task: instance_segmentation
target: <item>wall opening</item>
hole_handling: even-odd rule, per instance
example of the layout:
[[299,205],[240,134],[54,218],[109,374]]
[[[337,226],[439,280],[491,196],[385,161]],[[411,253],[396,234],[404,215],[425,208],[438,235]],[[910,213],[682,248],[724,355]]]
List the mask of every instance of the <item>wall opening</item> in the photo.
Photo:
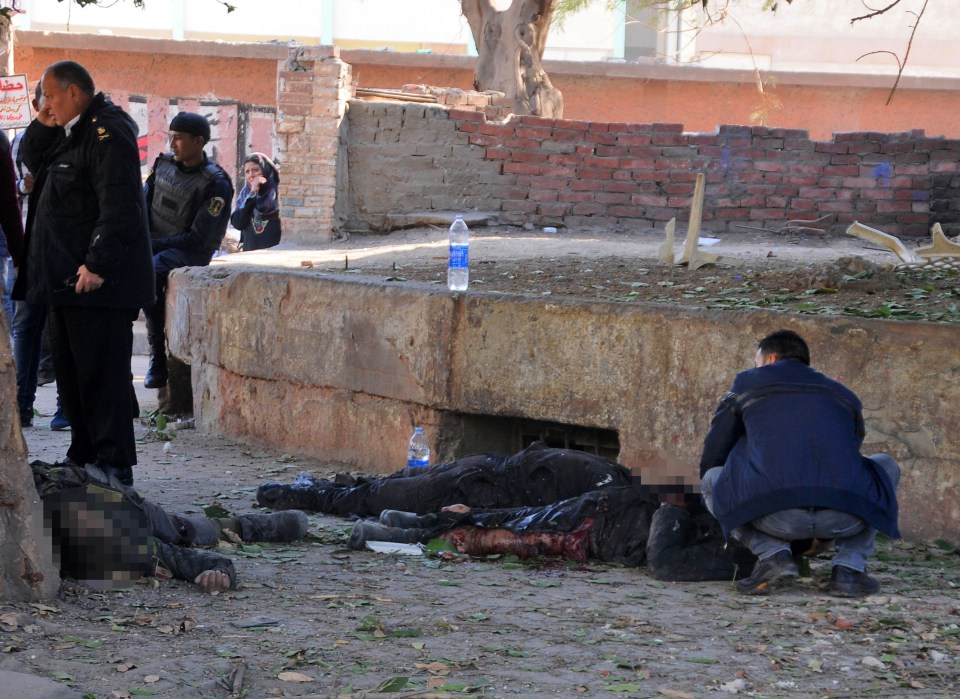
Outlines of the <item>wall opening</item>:
[[445,413],[441,416],[439,433],[445,435],[436,446],[438,458],[445,463],[470,454],[488,452],[511,454],[520,451],[538,439],[551,447],[579,450],[599,455],[617,461],[620,450],[619,434],[613,430],[512,417],[450,413]]

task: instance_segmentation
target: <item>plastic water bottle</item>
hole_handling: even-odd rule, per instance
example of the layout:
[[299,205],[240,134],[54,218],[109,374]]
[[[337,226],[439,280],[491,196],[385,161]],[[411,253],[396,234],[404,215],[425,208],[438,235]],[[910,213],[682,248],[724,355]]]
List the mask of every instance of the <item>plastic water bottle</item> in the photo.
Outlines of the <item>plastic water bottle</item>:
[[410,439],[408,449],[407,470],[410,475],[420,472],[429,466],[430,454],[430,448],[425,436],[423,427],[416,427],[414,433]]
[[468,288],[469,274],[468,254],[469,248],[469,229],[462,215],[457,215],[449,230],[449,249],[448,288],[452,291],[464,291]]

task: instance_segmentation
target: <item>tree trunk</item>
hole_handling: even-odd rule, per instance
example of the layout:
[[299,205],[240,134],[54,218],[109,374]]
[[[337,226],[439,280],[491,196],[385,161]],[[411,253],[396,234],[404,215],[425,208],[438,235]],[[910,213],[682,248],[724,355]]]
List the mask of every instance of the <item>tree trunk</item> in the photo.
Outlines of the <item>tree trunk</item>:
[[4,406],[0,413],[0,601],[34,601],[53,597],[59,588],[59,572],[53,564],[50,537],[43,537],[42,508],[27,461],[27,452],[15,406],[16,380],[8,329],[5,319],[0,318],[0,405]]
[[551,83],[540,63],[557,0],[514,0],[507,10],[497,11],[490,0],[461,0],[462,13],[469,23],[479,55],[475,75],[475,88],[482,91],[489,90],[502,92],[513,101],[513,113],[556,118],[563,118],[563,95]]

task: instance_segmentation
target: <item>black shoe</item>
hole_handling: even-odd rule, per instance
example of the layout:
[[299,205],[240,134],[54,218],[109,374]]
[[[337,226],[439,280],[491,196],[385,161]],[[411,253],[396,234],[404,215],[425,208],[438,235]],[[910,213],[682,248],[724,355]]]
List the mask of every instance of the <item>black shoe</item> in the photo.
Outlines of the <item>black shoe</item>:
[[259,486],[257,492],[257,504],[261,507],[269,507],[275,510],[299,510],[313,512],[328,512],[331,497],[340,488],[330,485],[328,481],[314,480],[306,474],[302,474],[291,484],[284,484],[273,482],[268,482]]
[[116,479],[122,485],[128,487],[132,487],[134,483],[132,468],[130,466],[120,467],[98,463],[97,465],[108,478]]
[[20,422],[22,428],[31,427],[33,422],[33,413],[32,411],[28,413],[26,412],[20,412]]
[[306,514],[298,510],[286,510],[269,514],[244,514],[238,516],[241,531],[239,533],[244,542],[291,542],[301,539],[307,533],[309,522]]
[[163,372],[156,370],[154,363],[152,361],[144,379],[144,387],[148,389],[157,389],[166,387],[168,377],[166,371]]
[[54,373],[52,371],[48,372],[41,371],[38,375],[37,386],[44,386],[55,382],[56,378]]
[[827,592],[833,596],[849,598],[862,597],[875,594],[879,591],[880,585],[878,581],[864,572],[860,572],[843,565],[833,565],[830,580],[827,585]]
[[789,579],[799,577],[798,569],[795,561],[789,550],[782,550],[765,559],[757,562],[750,576],[736,582],[737,591],[743,594],[758,595],[767,593],[771,589],[784,583]]

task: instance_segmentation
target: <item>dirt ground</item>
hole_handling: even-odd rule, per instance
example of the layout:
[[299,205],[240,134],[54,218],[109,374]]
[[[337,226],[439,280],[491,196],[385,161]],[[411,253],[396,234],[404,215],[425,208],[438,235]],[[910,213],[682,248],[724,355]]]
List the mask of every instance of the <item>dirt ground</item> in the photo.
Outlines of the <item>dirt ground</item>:
[[[816,584],[829,570],[828,560],[812,561],[813,577],[768,598],[739,597],[726,582],[662,584],[638,569],[538,561],[448,560],[349,551],[345,545],[352,522],[313,514],[309,540],[297,544],[248,546],[233,553],[242,583],[237,590],[208,596],[186,582],[146,580],[127,591],[99,592],[65,582],[57,599],[41,604],[0,604],[0,668],[50,677],[96,699],[144,696],[179,698],[276,697],[698,697],[739,694],[756,697],[952,697],[960,694],[960,559],[951,542],[881,542],[870,571],[882,582],[882,593],[859,601],[824,596]],[[767,239],[752,235],[711,248],[747,261],[688,273],[653,263],[660,240],[615,233],[601,238],[516,231],[475,232],[473,288],[688,303],[689,298],[744,298],[748,293],[722,293],[728,283],[743,286],[746,273],[797,294],[819,285],[792,282],[816,277],[839,255],[862,254],[883,264],[893,257],[846,241]],[[240,513],[253,510],[256,486],[266,480],[290,481],[301,471],[329,475],[340,465],[302,459],[182,428],[166,441],[141,424],[136,488],[170,510],[196,512],[212,504]],[[317,269],[331,269],[346,256],[350,270],[428,281],[443,277],[445,233],[428,231],[381,239],[349,239],[320,250],[279,250],[292,267],[310,259]],[[32,457],[52,461],[64,456],[69,434],[48,431],[45,416],[24,431]],[[145,358],[135,356],[134,371],[143,409],[155,407],[155,392],[142,389]],[[54,388],[41,387],[37,406],[47,417],[53,412]],[[901,304],[904,290],[922,287],[898,284],[887,290]],[[951,293],[952,285],[925,292],[930,297]],[[498,248],[486,235],[509,239]],[[872,295],[861,289],[847,303]]]

